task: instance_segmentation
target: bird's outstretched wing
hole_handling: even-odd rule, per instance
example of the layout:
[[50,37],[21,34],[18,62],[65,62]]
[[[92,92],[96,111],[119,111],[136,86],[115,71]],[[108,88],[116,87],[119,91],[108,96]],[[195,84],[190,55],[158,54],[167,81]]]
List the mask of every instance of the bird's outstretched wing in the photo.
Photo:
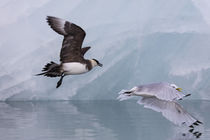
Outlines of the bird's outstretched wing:
[[143,105],[144,105],[145,108],[148,108],[153,110],[157,112],[161,112],[164,117],[175,124],[179,126],[184,125],[190,126],[196,123],[201,122],[196,119],[196,118],[189,114],[186,110],[182,108],[183,107],[176,102],[174,101],[168,101],[159,99],[155,97],[144,97],[137,102],[137,103]]
[[86,49],[84,47],[84,52],[83,49],[81,47],[86,34],[84,30],[80,27],[75,24],[70,22],[56,17],[48,16],[47,17],[47,21],[50,26],[53,30],[59,34],[64,36],[64,37],[60,54],[60,61],[64,63],[69,62],[79,62],[83,61],[83,57],[84,53],[90,48]]
[[82,48],[82,51],[81,52],[83,56],[84,56],[87,51],[92,47],[89,46],[87,47]]
[[184,93],[178,91],[174,88],[173,88],[168,84],[170,83],[151,83],[153,84],[142,85],[138,86],[136,90],[136,91],[141,97],[141,93],[143,97],[145,95],[154,96],[160,99],[165,100],[171,101],[176,100],[182,99],[185,95],[186,94],[182,94]]

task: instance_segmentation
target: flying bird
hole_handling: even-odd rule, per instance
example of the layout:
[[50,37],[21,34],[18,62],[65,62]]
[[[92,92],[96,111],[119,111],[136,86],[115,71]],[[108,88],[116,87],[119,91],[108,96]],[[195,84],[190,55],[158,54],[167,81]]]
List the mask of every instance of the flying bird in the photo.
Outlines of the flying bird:
[[60,53],[60,64],[58,64],[54,62],[47,63],[44,67],[42,71],[42,73],[36,75],[43,75],[49,77],[60,77],[60,79],[57,83],[56,89],[57,88],[62,84],[62,82],[64,76],[69,75],[73,75],[82,74],[88,72],[96,66],[100,66],[101,67],[103,66],[98,60],[94,59],[85,59],[84,56],[87,51],[91,48],[90,46],[82,48],[82,44],[86,34],[84,30],[82,28],[75,24],[60,18],[49,16],[47,16],[46,20],[51,28],[56,32],[64,37],[61,50]]
[[198,131],[194,131],[194,128],[199,125],[203,123],[194,117],[185,110],[184,110],[182,106],[177,103],[176,100],[180,100],[184,97],[190,96],[190,94],[184,94],[181,87],[180,89],[177,85],[164,82],[160,82],[162,83],[155,83],[143,85],[136,86],[129,90],[121,90],[117,99],[121,101],[129,99],[136,96],[140,96],[143,98],[141,98],[136,102],[141,105],[142,105],[146,108],[152,109],[153,110],[157,112],[161,112],[164,117],[175,124],[176,125],[180,126],[185,125],[189,127],[189,133],[192,133],[196,138],[200,137],[202,133]]
[[142,85],[136,86],[129,90],[124,90],[120,91],[118,99],[121,100],[125,100],[134,96],[150,97],[154,97],[153,96],[159,99],[170,101],[176,100],[180,100],[184,97],[190,96],[190,94],[185,95],[182,91],[182,88],[179,88],[177,85],[164,82],[159,82],[161,83],[155,83]]

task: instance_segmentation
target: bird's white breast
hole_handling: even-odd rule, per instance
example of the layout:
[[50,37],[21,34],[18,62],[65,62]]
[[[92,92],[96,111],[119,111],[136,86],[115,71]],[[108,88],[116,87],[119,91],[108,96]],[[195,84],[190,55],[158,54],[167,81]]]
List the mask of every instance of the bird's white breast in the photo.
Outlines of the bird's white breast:
[[62,68],[64,72],[64,74],[69,75],[73,75],[80,74],[88,72],[88,69],[86,68],[86,64],[84,64],[77,62],[71,62],[69,63],[64,63],[62,64]]
[[156,96],[152,93],[148,92],[134,92],[134,95],[139,96],[145,97],[149,97]]

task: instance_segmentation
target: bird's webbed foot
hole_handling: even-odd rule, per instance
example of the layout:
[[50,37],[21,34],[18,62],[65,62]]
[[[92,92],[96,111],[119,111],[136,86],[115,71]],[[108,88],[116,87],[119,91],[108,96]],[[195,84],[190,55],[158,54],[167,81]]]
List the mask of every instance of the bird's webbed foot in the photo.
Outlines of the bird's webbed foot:
[[57,84],[56,88],[60,87],[61,83],[62,85],[62,79],[63,81],[64,74],[62,74],[60,79],[57,83]]

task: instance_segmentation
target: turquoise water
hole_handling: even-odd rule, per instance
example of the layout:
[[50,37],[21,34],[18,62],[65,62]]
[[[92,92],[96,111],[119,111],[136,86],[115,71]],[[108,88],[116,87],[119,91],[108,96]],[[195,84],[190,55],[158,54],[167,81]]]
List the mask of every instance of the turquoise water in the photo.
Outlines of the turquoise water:
[[[189,128],[181,127],[175,125],[166,119],[159,113],[149,109],[147,109],[137,103],[133,100],[121,102],[113,100],[91,101],[78,101],[73,101],[41,102],[0,102],[0,139],[3,140],[183,140],[188,140],[197,139],[189,131],[188,133]],[[210,101],[192,100],[185,100],[180,102],[179,102],[188,112],[203,122],[203,124],[197,128],[202,134],[199,140],[210,140]]]

